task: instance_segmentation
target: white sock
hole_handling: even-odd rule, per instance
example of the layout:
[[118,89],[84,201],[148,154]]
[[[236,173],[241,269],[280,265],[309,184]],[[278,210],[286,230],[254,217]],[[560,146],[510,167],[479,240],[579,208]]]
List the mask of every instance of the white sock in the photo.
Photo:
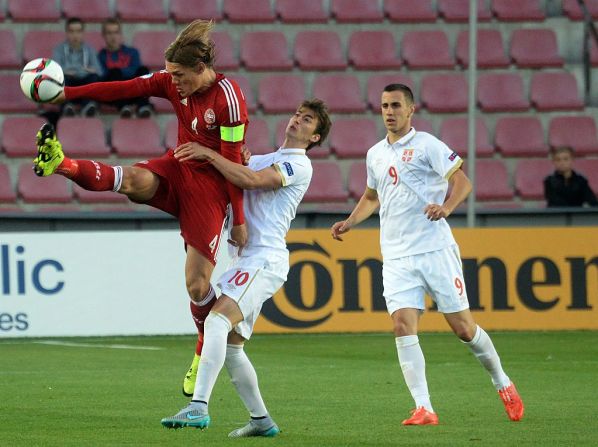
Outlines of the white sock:
[[257,375],[251,362],[245,353],[242,345],[234,345],[228,344],[226,350],[226,354],[225,365],[229,374],[231,381],[235,387],[240,397],[250,414],[254,418],[267,416],[268,413],[261,395],[258,385]]
[[219,373],[224,363],[226,352],[226,344],[228,333],[232,330],[232,326],[228,318],[218,313],[210,312],[205,321],[204,343],[198,369],[195,388],[192,401],[202,401],[207,404]]
[[415,402],[416,407],[424,406],[428,411],[433,412],[428,389],[425,373],[425,360],[419,342],[417,335],[410,335],[395,338],[399,361],[406,384]]
[[475,356],[490,374],[497,391],[510,384],[510,380],[502,368],[500,359],[494,346],[489,336],[481,327],[477,326],[477,329],[473,339],[468,342],[464,342],[470,349]]

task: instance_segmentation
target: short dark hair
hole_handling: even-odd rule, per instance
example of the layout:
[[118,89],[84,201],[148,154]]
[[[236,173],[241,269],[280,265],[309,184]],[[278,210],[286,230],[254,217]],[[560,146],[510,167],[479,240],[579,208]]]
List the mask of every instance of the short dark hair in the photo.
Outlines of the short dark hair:
[[409,103],[413,104],[414,102],[414,98],[412,90],[411,90],[407,85],[399,83],[394,83],[388,85],[384,87],[383,91],[386,92],[401,91],[403,92],[405,97]]
[[566,152],[569,153],[573,158],[575,154],[573,148],[569,146],[559,146],[551,149],[551,156],[554,157],[559,154],[563,152]]
[[65,23],[65,30],[69,30],[68,29],[71,24],[75,24],[77,23],[81,24],[81,25],[84,30],[85,26],[85,25],[82,19],[78,17],[71,17],[67,19]]
[[111,25],[116,25],[120,28],[118,29],[121,30],[121,23],[119,19],[113,17],[103,20],[101,28],[102,34],[105,34],[106,26]]
[[302,108],[307,108],[311,110],[315,113],[318,123],[314,133],[320,135],[320,139],[316,142],[310,143],[305,150],[308,150],[315,146],[321,145],[327,137],[332,125],[327,106],[322,100],[315,98],[308,100],[304,100],[299,107],[298,110]]

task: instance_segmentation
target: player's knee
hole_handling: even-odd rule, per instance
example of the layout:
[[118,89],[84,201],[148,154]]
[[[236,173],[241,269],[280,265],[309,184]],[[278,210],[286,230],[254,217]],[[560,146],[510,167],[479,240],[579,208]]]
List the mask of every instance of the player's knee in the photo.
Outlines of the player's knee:
[[462,322],[453,326],[452,328],[455,334],[462,340],[466,342],[472,341],[476,333],[477,325],[472,325],[466,322]]
[[399,337],[409,335],[414,335],[417,333],[417,329],[412,327],[411,325],[404,321],[400,319],[393,319],[394,332],[395,336]]
[[154,195],[159,184],[158,178],[149,170],[135,167],[123,167],[123,177],[121,186],[118,192],[119,192],[139,201],[149,200]]
[[191,300],[195,302],[199,302],[207,295],[210,290],[210,282],[208,278],[196,277],[197,278],[188,279],[186,285],[188,294]]

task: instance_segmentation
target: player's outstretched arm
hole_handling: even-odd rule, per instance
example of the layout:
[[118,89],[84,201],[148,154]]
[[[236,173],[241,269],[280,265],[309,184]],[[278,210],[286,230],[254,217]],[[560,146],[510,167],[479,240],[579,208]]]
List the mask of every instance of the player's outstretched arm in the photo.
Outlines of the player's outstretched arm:
[[336,240],[343,241],[341,235],[349,231],[354,226],[371,216],[379,206],[379,201],[377,191],[366,186],[366,189],[364,193],[350,215],[346,220],[338,222],[332,225],[331,230],[332,237]]

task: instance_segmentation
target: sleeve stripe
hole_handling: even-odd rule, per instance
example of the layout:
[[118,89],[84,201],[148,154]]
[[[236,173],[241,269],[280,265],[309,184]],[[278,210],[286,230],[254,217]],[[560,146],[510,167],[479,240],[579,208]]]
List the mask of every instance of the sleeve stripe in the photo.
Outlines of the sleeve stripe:
[[229,110],[229,115],[231,123],[240,121],[239,105],[237,97],[233,87],[227,79],[223,79],[218,83],[224,91],[226,96]]

